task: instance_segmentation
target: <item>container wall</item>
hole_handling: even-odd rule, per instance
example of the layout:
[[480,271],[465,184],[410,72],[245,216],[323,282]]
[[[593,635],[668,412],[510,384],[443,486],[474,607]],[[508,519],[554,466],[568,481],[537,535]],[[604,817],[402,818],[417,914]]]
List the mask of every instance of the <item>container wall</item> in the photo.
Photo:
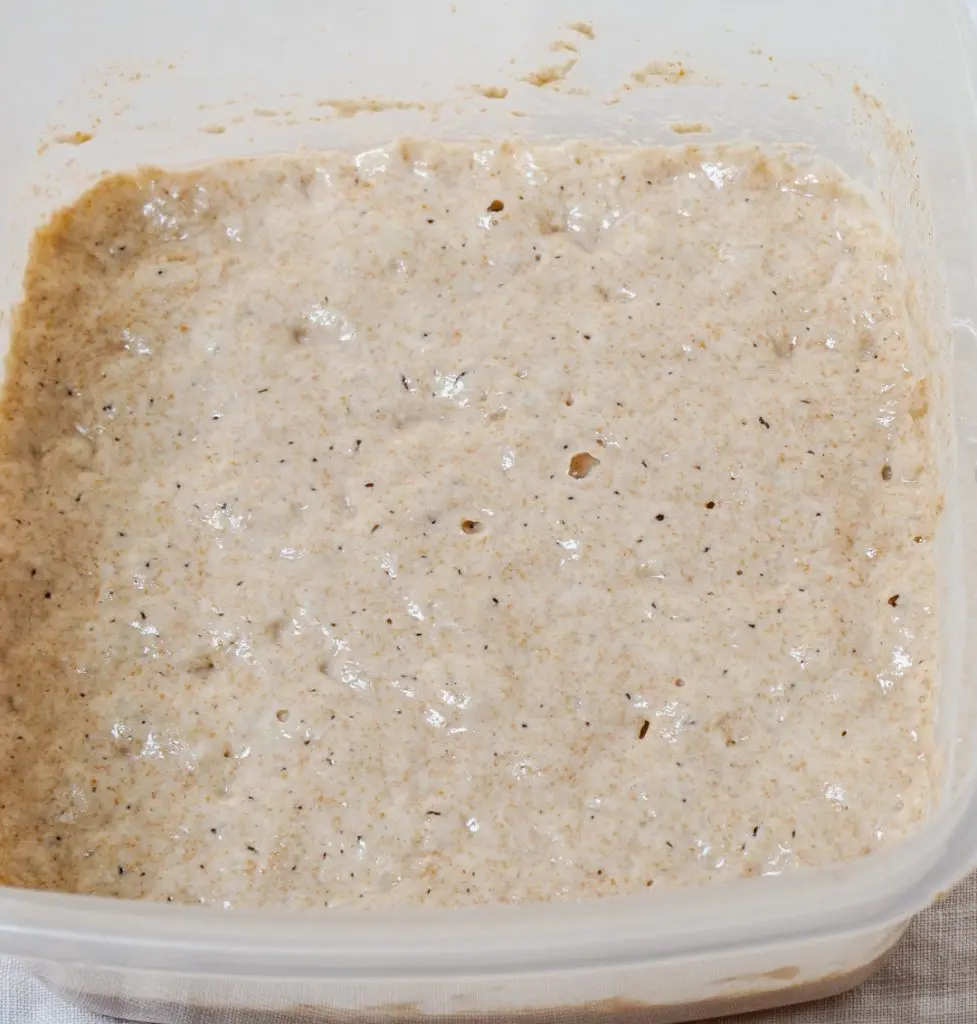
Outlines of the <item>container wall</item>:
[[28,962],[29,969],[73,1004],[114,1017],[170,1024],[198,1020],[213,1024],[226,1020],[273,1024],[285,1017],[302,1021],[445,1020],[485,1020],[503,1022],[521,1014],[533,1021],[605,1021],[609,1023],[639,1020],[664,1024],[740,1012],[830,996],[861,982],[880,965],[905,928],[901,926],[879,933],[801,943],[794,948],[739,953],[733,950],[699,959],[540,973],[511,974],[489,981],[483,977],[382,979],[376,982],[284,977],[222,977],[191,972],[174,974]]
[[[908,0],[824,0],[816,5],[787,2],[572,0],[341,3],[305,0],[242,6],[207,0],[156,6],[104,0],[85,7],[41,0],[18,12],[0,42],[0,81],[21,98],[0,111],[6,155],[0,167],[0,341],[5,348],[9,306],[17,297],[29,236],[40,220],[108,170],[307,148],[369,148],[402,134],[446,136],[598,137],[622,142],[679,144],[735,139],[808,145],[862,181],[892,218],[907,257],[919,318],[917,351],[953,399],[939,433],[947,460],[948,504],[939,550],[946,581],[941,610],[944,632],[938,730],[947,786],[927,832],[901,847],[827,874],[723,886],[722,891],[648,897],[623,911],[598,902],[561,917],[519,907],[522,917],[486,911],[469,929],[380,919],[353,929],[327,913],[289,929],[240,915],[198,925],[162,906],[137,912],[108,901],[72,902],[0,891],[0,950],[26,957],[41,976],[73,998],[117,1015],[177,1020],[179,1006],[237,1005],[319,1018],[369,1006],[372,1013],[474,1015],[577,1006],[592,1015],[659,1006],[666,1021],[740,995],[783,1000],[851,982],[891,945],[908,918],[969,867],[977,850],[977,680],[977,491],[973,474],[977,447],[977,201],[975,116],[969,69],[971,34],[953,0],[924,5]],[[520,970],[500,953],[535,941]],[[549,83],[540,88],[525,79],[544,69]],[[277,937],[260,953],[261,935]]]

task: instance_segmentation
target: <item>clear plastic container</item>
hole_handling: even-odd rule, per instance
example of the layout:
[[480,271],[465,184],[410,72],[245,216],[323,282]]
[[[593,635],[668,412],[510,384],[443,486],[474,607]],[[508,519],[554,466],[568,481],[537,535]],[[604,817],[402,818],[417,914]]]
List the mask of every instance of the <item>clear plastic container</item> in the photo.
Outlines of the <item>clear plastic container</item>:
[[[946,785],[927,825],[907,842],[836,870],[735,882],[712,888],[590,902],[457,911],[248,913],[0,889],[0,952],[16,956],[73,1002],[118,1016],[158,1021],[214,1018],[217,1007],[307,1019],[536,1017],[561,1020],[642,1013],[654,1021],[674,1021],[831,994],[861,980],[893,945],[910,919],[977,861],[977,494],[974,477],[977,425],[977,132],[973,88],[973,29],[963,6],[950,0],[765,0],[674,2],[670,0],[368,0],[281,0],[276,4],[175,0],[159,5],[110,0],[89,4],[37,0],[10,8],[0,43],[4,156],[0,166],[0,335],[6,336],[31,232],[48,212],[73,198],[102,172],[147,163],[178,165],[224,156],[305,148],[368,148],[399,134],[590,137],[647,143],[676,142],[669,121],[708,123],[712,140],[735,138],[811,144],[875,191],[896,225],[914,275],[922,318],[934,326],[915,340],[947,382],[954,423],[946,433],[947,506],[941,536],[943,655],[938,731]],[[580,59],[556,87],[534,88],[520,76],[575,56],[549,49],[558,38],[573,41]],[[631,77],[655,60],[682,72]],[[566,26],[576,20],[592,23],[594,38]],[[321,100],[376,98],[360,108]],[[473,86],[509,89],[500,100]],[[417,103],[408,109],[387,109],[386,100]]]

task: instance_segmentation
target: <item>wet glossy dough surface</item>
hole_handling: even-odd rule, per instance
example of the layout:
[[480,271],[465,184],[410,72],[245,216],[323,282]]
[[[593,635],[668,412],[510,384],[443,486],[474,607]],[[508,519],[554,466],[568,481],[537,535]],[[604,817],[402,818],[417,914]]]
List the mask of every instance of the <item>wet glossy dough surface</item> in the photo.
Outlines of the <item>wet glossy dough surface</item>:
[[36,239],[5,386],[0,493],[0,815],[0,876],[13,884],[227,905],[455,904],[586,897],[784,871],[856,857],[914,828],[928,808],[936,628],[931,537],[940,502],[927,418],[927,385],[914,374],[897,252],[864,199],[835,172],[745,147],[677,150],[403,143],[361,155],[315,154],[109,178],[56,218]]

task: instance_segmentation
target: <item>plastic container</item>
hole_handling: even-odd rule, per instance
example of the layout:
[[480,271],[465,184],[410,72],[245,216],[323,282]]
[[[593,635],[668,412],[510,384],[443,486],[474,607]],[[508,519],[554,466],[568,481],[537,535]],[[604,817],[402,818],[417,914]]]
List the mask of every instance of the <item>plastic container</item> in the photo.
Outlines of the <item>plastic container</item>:
[[[518,1013],[553,1020],[639,1015],[655,1021],[675,1021],[832,994],[865,977],[917,913],[977,861],[977,494],[973,472],[977,444],[977,131],[972,84],[973,29],[964,8],[951,0],[741,1],[597,0],[370,0],[282,0],[275,4],[172,0],[162,6],[112,0],[84,4],[37,0],[30,5],[8,4],[0,48],[3,156],[0,166],[0,310],[17,300],[29,235],[46,213],[74,197],[101,172],[147,163],[177,165],[230,155],[308,148],[369,148],[399,134],[590,137],[639,142],[678,142],[667,122],[701,122],[713,128],[710,137],[810,143],[878,193],[899,232],[914,276],[920,310],[934,328],[916,339],[948,382],[954,423],[946,438],[947,506],[939,548],[943,577],[943,659],[938,729],[946,785],[927,825],[909,841],[837,870],[736,882],[708,889],[572,904],[387,914],[230,912],[1,889],[0,952],[15,955],[71,1001],[118,1016],[160,1021],[293,1016],[297,1019],[509,1018]],[[580,59],[563,80],[536,89],[520,76],[576,56],[549,48],[558,39],[573,41]],[[316,101],[377,98],[364,108]],[[592,22],[594,38],[566,26],[576,20]],[[631,76],[657,60],[665,72]],[[383,109],[390,98],[422,108]],[[503,100],[474,85],[509,89]],[[0,334],[6,337],[10,316],[0,311]]]

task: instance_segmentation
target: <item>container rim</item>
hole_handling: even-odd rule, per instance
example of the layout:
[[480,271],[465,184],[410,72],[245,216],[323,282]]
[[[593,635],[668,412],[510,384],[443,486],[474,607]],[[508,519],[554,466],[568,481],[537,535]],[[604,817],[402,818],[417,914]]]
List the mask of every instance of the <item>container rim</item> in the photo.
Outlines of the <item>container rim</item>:
[[0,952],[27,959],[76,960],[79,942],[84,944],[86,965],[110,968],[147,967],[157,972],[188,971],[204,974],[351,979],[405,976],[477,976],[569,971],[706,957],[734,947],[737,951],[780,946],[792,940],[853,935],[903,924],[977,864],[977,770],[969,776],[962,797],[940,808],[924,827],[902,843],[835,868],[748,879],[690,889],[563,903],[541,903],[465,909],[409,909],[384,912],[329,908],[318,910],[232,910],[0,887]]
[[[540,903],[467,909],[415,909],[379,912],[332,908],[310,911],[241,911],[0,887],[0,953],[46,961],[77,962],[81,946],[86,967],[129,968],[165,973],[353,979],[505,976],[594,970],[634,963],[681,961],[715,956],[734,947],[737,952],[782,947],[798,939],[837,938],[877,931],[902,924],[977,865],[977,770],[973,769],[959,785],[959,796],[941,805],[908,840],[832,869],[734,881],[691,889],[565,903]],[[963,4],[944,0],[941,7],[954,12],[967,55],[967,75],[973,99],[974,31]]]

